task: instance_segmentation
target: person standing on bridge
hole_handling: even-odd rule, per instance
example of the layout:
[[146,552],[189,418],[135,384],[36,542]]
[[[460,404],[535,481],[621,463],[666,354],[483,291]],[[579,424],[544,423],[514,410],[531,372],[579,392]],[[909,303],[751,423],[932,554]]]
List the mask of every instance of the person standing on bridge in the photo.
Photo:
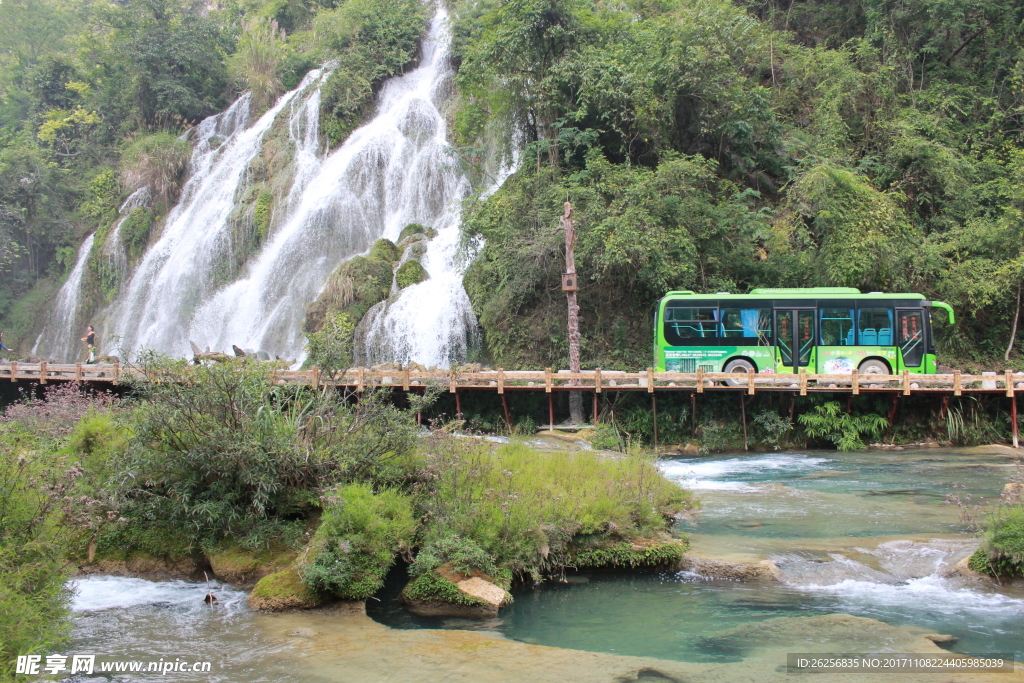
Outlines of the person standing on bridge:
[[88,325],[87,330],[87,334],[80,340],[86,342],[89,353],[89,357],[86,363],[90,364],[94,364],[96,361],[95,353],[96,349],[95,344],[96,336],[94,328],[92,325]]

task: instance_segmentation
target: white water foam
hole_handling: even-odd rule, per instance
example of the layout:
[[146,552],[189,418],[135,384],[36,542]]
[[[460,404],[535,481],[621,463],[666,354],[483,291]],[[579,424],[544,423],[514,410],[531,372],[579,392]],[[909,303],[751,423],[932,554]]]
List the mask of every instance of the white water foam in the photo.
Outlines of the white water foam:
[[780,454],[776,455],[731,458],[720,460],[688,459],[667,460],[659,463],[659,467],[667,478],[676,481],[686,488],[698,490],[756,491],[759,487],[742,480],[758,478],[760,474],[769,479],[776,477],[781,473],[802,473],[821,469],[821,465],[832,461],[827,458],[814,457],[797,454]]
[[219,599],[215,607],[234,611],[245,608],[246,592],[232,589],[217,582],[203,583],[192,583],[181,581],[154,582],[138,578],[129,578],[110,576],[77,578],[73,583],[75,594],[72,605],[72,612],[91,612],[112,609],[126,609],[148,605],[190,610],[210,607],[202,601],[209,590]]

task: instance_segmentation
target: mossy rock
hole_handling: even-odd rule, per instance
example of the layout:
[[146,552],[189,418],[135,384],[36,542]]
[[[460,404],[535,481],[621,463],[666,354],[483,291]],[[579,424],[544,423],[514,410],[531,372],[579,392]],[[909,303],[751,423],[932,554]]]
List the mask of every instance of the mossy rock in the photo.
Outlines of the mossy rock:
[[311,609],[322,605],[327,602],[326,596],[317,593],[303,584],[297,572],[291,568],[263,577],[253,589],[248,598],[248,603],[251,609],[259,611],[281,611],[297,609]]
[[[511,604],[512,596],[489,577],[477,572],[466,574],[454,570],[450,563],[424,573],[406,585],[399,598],[412,613],[423,616],[489,617],[496,614],[500,608]],[[493,595],[503,594],[498,601],[494,599],[489,601],[468,593],[459,586],[465,582],[487,587],[493,590]]]
[[281,571],[294,563],[297,555],[296,551],[271,549],[247,550],[234,545],[206,553],[214,574],[218,579],[240,587],[251,586],[267,575]]
[[633,568],[666,566],[678,564],[682,560],[689,545],[687,540],[657,537],[653,538],[638,537],[626,540],[611,539],[607,537],[599,537],[595,539],[575,539],[568,549],[570,558],[567,563],[578,568]]
[[370,307],[387,298],[392,284],[393,272],[391,263],[360,256],[353,258],[339,266],[330,277],[323,291],[316,301],[308,306],[304,328],[307,333],[313,333],[320,329],[328,313],[334,311],[345,314],[357,325]]
[[154,214],[149,208],[140,206],[133,209],[120,225],[120,236],[129,258],[134,261],[144,250],[149,239],[154,220]]
[[397,284],[400,289],[422,282],[428,279],[429,275],[424,267],[417,260],[410,260],[401,265],[395,274]]
[[403,228],[398,239],[398,244],[404,241],[408,238],[414,235],[424,235],[427,239],[431,239],[435,237],[437,232],[434,228],[430,228],[417,223],[411,223]]
[[401,255],[397,246],[388,239],[383,238],[376,241],[371,248],[367,258],[371,260],[385,262],[390,264],[398,261]]

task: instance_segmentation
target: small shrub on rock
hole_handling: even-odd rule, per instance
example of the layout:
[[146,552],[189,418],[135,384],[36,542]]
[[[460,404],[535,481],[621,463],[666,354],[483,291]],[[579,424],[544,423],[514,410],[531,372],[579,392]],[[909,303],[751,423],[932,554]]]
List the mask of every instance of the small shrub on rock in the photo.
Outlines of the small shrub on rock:
[[397,284],[400,289],[422,282],[430,277],[425,269],[417,260],[409,260],[400,266],[395,274]]
[[380,589],[397,553],[406,548],[411,541],[415,527],[410,498],[395,490],[386,489],[375,494],[367,484],[350,484],[339,488],[328,496],[321,523],[300,568],[300,575],[305,585],[314,590],[331,593],[342,599],[364,600]]

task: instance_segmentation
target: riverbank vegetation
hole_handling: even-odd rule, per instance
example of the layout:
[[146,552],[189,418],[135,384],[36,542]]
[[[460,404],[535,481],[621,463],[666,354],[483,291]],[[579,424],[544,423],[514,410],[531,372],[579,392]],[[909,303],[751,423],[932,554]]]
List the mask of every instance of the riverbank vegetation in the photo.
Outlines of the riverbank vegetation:
[[969,501],[961,505],[962,516],[983,534],[981,546],[970,558],[969,567],[974,571],[994,576],[998,579],[1024,577],[1024,465],[1017,460],[1015,474],[1007,484],[994,508],[985,510],[969,505]]
[[[690,494],[664,478],[649,458],[637,454],[536,452],[518,444],[499,445],[450,433],[461,425],[440,423],[425,437],[415,416],[429,409],[436,391],[403,404],[381,391],[351,395],[338,390],[275,384],[265,364],[241,361],[197,366],[150,357],[144,366],[149,380],[121,389],[121,398],[91,394],[70,383],[8,406],[0,425],[0,585],[5,609],[0,621],[5,666],[18,655],[51,649],[65,634],[70,594],[64,583],[77,566],[129,567],[139,558],[196,572],[229,565],[255,579],[263,575],[245,559],[264,556],[277,574],[259,594],[273,605],[310,605],[329,599],[365,600],[377,592],[395,562],[408,563],[419,579],[446,564],[487,576],[506,589],[516,580],[539,581],[562,573],[566,566],[659,566],[678,561],[687,545],[667,533],[675,519],[698,505]],[[444,600],[445,591],[435,594],[422,585],[413,592]],[[302,584],[301,596],[281,593],[297,582]]]

